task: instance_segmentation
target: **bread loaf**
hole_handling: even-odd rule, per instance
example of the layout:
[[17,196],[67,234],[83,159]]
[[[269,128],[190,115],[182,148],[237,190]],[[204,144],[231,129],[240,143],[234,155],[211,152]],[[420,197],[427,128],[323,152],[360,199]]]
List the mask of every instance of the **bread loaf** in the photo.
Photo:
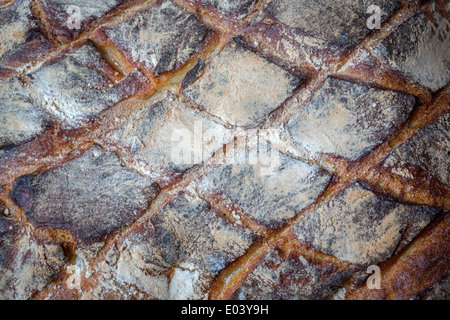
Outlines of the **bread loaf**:
[[450,208],[449,140],[450,72],[450,5],[449,1],[387,0],[340,1],[324,0],[79,0],[0,0],[0,275],[0,298],[4,300],[41,299],[281,300],[340,299],[448,299]]

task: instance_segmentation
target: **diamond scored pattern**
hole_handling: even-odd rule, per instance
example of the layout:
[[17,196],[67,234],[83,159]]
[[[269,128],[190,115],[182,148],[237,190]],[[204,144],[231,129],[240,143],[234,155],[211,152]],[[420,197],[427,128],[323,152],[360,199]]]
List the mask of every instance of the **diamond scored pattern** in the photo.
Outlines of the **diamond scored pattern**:
[[[412,95],[368,86],[363,76],[355,83],[330,77],[318,69],[310,78],[325,76],[323,84],[311,90],[310,80],[286,70],[290,62],[266,60],[264,52],[254,52],[239,39],[222,34],[221,24],[238,22],[247,11],[263,9],[246,1],[178,1],[134,2],[107,22],[100,17],[121,2],[104,0],[90,19],[97,21],[113,45],[136,69],[122,78],[115,73],[128,69],[97,42],[91,43],[95,31],[86,28],[64,39],[78,43],[72,47],[49,47],[52,54],[16,58],[19,64],[41,59],[44,63],[31,72],[15,69],[11,59],[0,61],[0,79],[19,73],[37,107],[30,103],[32,127],[40,127],[41,110],[45,110],[59,122],[81,128],[92,120],[93,135],[70,129],[58,131],[52,141],[64,140],[65,136],[80,142],[73,147],[48,147],[47,136],[35,137],[41,130],[2,132],[0,138],[18,137],[19,150],[3,155],[0,149],[0,164],[14,163],[14,159],[23,159],[21,170],[3,175],[14,187],[9,194],[0,195],[0,210],[7,203],[15,213],[11,220],[19,226],[34,225],[37,231],[33,236],[74,250],[95,269],[84,270],[99,282],[98,290],[75,293],[71,283],[51,282],[53,275],[47,267],[44,279],[32,273],[27,281],[27,290],[9,298],[28,297],[34,291],[36,298],[56,297],[60,294],[82,298],[208,298],[263,299],[327,298],[359,267],[388,259],[400,248],[405,247],[437,215],[437,211],[426,206],[404,205],[383,195],[402,198],[394,186],[399,176],[413,195],[416,185],[407,178],[415,177],[414,169],[405,173],[403,160],[409,141],[416,144],[445,125],[445,115],[433,126],[418,129],[434,119],[424,119],[418,127],[409,117],[417,101]],[[206,166],[217,161],[230,145],[222,148],[223,142],[209,144],[204,152],[208,156],[193,166],[178,167],[170,164],[169,154],[160,144],[170,131],[164,129],[200,120],[206,127],[225,134],[228,143],[233,137],[230,127],[254,128],[260,126],[270,127],[274,115],[288,113],[295,102],[302,107],[285,125],[292,138],[269,138],[270,149],[280,150],[281,163],[273,177],[261,177],[248,165],[220,165],[212,170]],[[380,143],[395,136],[403,123],[419,132],[389,157],[401,158],[392,174],[380,169],[377,176],[365,176],[378,163],[371,163],[351,177],[350,163],[368,155]],[[296,24],[283,8],[288,2],[272,1],[265,12],[285,24],[332,44],[355,47],[369,32],[365,29],[344,30],[337,36],[328,34],[325,26],[310,31]],[[62,278],[71,278],[70,265],[55,248],[43,249],[24,236],[6,232],[10,220],[1,217],[1,237],[13,241],[2,249],[0,257],[9,257],[20,241],[31,243],[34,256],[51,257],[53,272],[60,269]],[[170,84],[170,93],[152,103],[133,100],[142,89],[150,95],[167,84],[157,80],[164,72],[166,77],[185,78],[184,86]],[[448,202],[439,202],[447,187],[433,180],[433,189],[425,190],[416,203],[448,209]],[[228,16],[227,21],[216,20],[217,25],[188,12],[192,2],[207,9],[212,5]],[[147,164],[178,173],[163,184],[160,174],[154,181],[147,179],[154,176],[135,164],[136,155],[145,160]],[[447,183],[444,160],[438,157],[427,164],[417,161],[421,169]],[[45,204],[41,197],[57,196],[56,188],[73,197],[75,211],[66,203],[54,208]],[[30,147],[40,146],[45,157],[33,159],[42,169],[36,170],[22,154],[30,138]],[[205,36],[215,28],[222,41],[207,44],[216,50],[205,51]],[[4,288],[12,282],[24,281],[6,272],[0,285],[0,293],[7,298]],[[381,2],[384,22],[400,5]],[[448,105],[448,87],[435,97],[444,111]],[[34,26],[52,17],[45,9],[31,8],[41,15]],[[440,135],[439,152],[448,152],[448,137]],[[0,14],[20,6],[28,7],[28,2],[16,0],[12,7],[0,8]],[[343,129],[333,124],[333,116],[349,121]],[[366,188],[348,183],[346,179],[357,180],[364,176]],[[338,235],[344,230],[356,230],[351,241]],[[57,34],[54,26],[40,25],[45,34]],[[229,283],[221,281],[231,270],[238,275]],[[76,179],[77,166],[92,172]],[[254,146],[240,150],[240,157],[249,157]],[[22,267],[43,268],[32,259]],[[269,285],[277,295],[261,289],[261,281]],[[94,216],[87,218],[92,210],[104,223],[96,225]],[[116,152],[117,156],[97,146],[90,147],[95,142]],[[102,198],[99,202],[85,200],[96,193]],[[186,74],[180,69],[189,62],[193,68]],[[80,89],[79,95],[71,95],[71,86]],[[101,279],[115,279],[112,288]],[[75,238],[61,236],[67,228]],[[312,99],[297,101],[306,92]],[[423,84],[432,90],[446,83],[435,85]],[[356,203],[372,209],[362,212]],[[340,142],[330,147],[327,143],[335,139]],[[302,1],[293,1],[293,5],[306,6]],[[363,21],[361,11],[353,19]],[[146,90],[147,81],[157,86]],[[1,79],[3,87],[14,85]],[[297,143],[297,148],[289,149],[289,143]],[[19,27],[27,29],[29,19]],[[75,178],[69,189],[65,183]],[[3,121],[12,121],[8,113]],[[264,240],[257,242],[255,233]],[[137,277],[130,277],[130,268]]]

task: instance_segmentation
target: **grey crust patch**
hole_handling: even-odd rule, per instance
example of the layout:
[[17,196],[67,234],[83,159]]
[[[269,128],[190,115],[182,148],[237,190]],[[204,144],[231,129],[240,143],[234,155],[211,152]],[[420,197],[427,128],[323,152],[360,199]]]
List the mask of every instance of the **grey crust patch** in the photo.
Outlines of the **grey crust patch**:
[[158,1],[157,4],[148,9],[142,11],[115,28],[105,30],[108,35],[119,49],[129,56],[133,61],[142,63],[146,67],[153,70],[154,77],[164,72],[173,71],[187,62],[191,55],[200,49],[209,31],[209,29],[200,22],[196,16],[188,13],[169,1]]
[[202,75],[184,90],[185,95],[203,107],[210,113],[233,125],[247,128],[254,127],[264,120],[268,114],[286,100],[300,84],[301,80],[297,77],[271,62],[268,61],[247,49],[237,41],[233,41],[205,67]]
[[255,1],[256,0],[200,0],[201,3],[208,4],[212,5],[218,8],[218,9],[227,13],[234,13],[245,14],[251,6]]
[[426,206],[410,205],[397,202],[381,197],[367,190],[357,184],[345,190],[330,201],[302,220],[294,226],[294,231],[299,239],[311,245],[317,250],[356,264],[367,265],[376,264],[390,257],[399,246],[404,246],[409,241],[434,219],[438,210]]
[[385,0],[343,0],[339,1],[331,0],[320,0],[316,1],[304,0],[273,0],[267,8],[269,13],[281,22],[308,35],[322,40],[330,44],[346,47],[351,47],[355,46],[371,31],[367,26],[367,21],[372,14],[367,13],[369,6],[374,5],[379,6],[381,15],[381,23],[389,18],[400,5],[399,1]]
[[311,101],[298,112],[288,123],[288,129],[295,141],[313,153],[330,153],[356,160],[384,141],[391,134],[397,131],[408,118],[416,102],[416,97],[400,92],[378,89],[334,78],[328,78],[322,87],[314,96]]
[[67,163],[61,167],[44,173],[20,178],[16,183],[11,195],[15,203],[25,208],[27,217],[33,225],[67,228],[74,232],[82,242],[90,243],[100,241],[111,232],[136,220],[147,206],[148,202],[154,198],[158,190],[157,186],[129,169],[123,167],[115,154],[110,152],[104,152],[97,146],[92,148],[79,158]]
[[113,132],[110,137],[131,150],[136,155],[152,167],[152,171],[161,173],[168,171],[178,174],[193,166],[206,160],[215,152],[231,139],[231,131],[211,120],[204,117],[195,110],[191,108],[173,94],[168,92],[161,100],[143,109],[123,127]]
[[[288,219],[293,217],[304,208],[315,201],[329,183],[331,176],[325,173],[318,167],[303,163],[281,154],[274,150],[279,158],[279,164],[269,164],[273,166],[271,174],[261,174],[261,167],[264,163],[258,163],[254,165],[245,164],[245,159],[238,159],[236,164],[228,164],[209,171],[199,183],[199,192],[207,194],[220,194],[239,206],[244,212],[257,221],[270,228],[280,227]],[[244,155],[240,158],[257,159],[258,148],[254,147],[248,155]]]
[[279,251],[273,249],[264,259],[260,265],[251,272],[242,285],[238,288],[234,294],[233,299],[242,300],[317,300],[326,298],[353,273],[349,270],[340,270],[334,265],[330,263],[324,263],[318,264],[302,256],[293,255],[284,259]]
[[402,73],[408,78],[434,91],[436,91],[445,86],[450,80],[450,22],[440,14],[433,3],[431,7],[435,22],[430,21],[424,13],[420,12],[401,25],[382,41],[380,45],[374,49],[380,56],[387,59],[391,65]]
[[450,185],[450,173],[449,169],[450,165],[450,112],[447,112],[435,122],[420,129],[420,130],[397,149],[392,152],[384,162],[384,167],[391,167],[393,172],[407,178],[413,179],[414,175],[410,172],[409,165],[418,167],[432,175],[436,179],[445,184]]
[[145,78],[136,70],[130,73],[127,78],[115,86],[106,76],[99,72],[109,67],[103,59],[93,44],[88,41],[82,47],[71,53],[64,59],[48,66],[43,67],[37,71],[27,76],[28,80],[38,102],[58,119],[71,126],[79,126],[84,120],[96,116],[102,111],[112,106],[137,90],[141,84],[145,82]]
[[34,138],[43,132],[49,120],[48,115],[36,108],[32,102],[28,92],[17,78],[12,78],[7,81],[0,81],[0,150],[10,148],[21,144]]

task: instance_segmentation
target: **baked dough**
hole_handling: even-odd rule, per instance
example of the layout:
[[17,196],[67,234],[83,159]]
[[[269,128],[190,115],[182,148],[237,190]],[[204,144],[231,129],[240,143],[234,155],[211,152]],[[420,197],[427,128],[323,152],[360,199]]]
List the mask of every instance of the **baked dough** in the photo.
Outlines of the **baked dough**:
[[448,299],[450,210],[449,174],[450,26],[448,1],[334,0],[129,0],[70,1],[62,0],[0,0],[0,233],[0,298],[7,300],[30,299],[249,299]]

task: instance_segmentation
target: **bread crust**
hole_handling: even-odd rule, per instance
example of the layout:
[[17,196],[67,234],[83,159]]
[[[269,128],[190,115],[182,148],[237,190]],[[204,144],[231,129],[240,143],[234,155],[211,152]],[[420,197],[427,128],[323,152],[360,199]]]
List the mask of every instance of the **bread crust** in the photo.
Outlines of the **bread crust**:
[[[380,30],[369,30],[363,25],[367,7],[351,7],[357,15],[351,24],[331,26],[325,22],[311,27],[290,13],[302,7],[313,23],[323,7],[346,11],[345,6],[333,8],[333,1],[248,1],[166,0],[102,1],[97,9],[80,4],[85,13],[79,29],[67,28],[66,1],[14,0],[0,2],[0,17],[19,16],[0,38],[0,122],[17,124],[0,130],[0,269],[0,298],[9,299],[395,299],[432,298],[448,277],[450,191],[448,169],[448,119],[450,100],[448,53],[439,52],[414,69],[417,60],[435,54],[426,48],[443,49],[448,38],[449,6],[445,1],[377,1],[384,13]],[[169,161],[172,129],[197,122],[227,138],[223,143],[208,142],[200,147],[206,158],[184,166]],[[276,148],[282,163],[271,178],[258,175],[261,166],[231,166],[225,163],[231,152],[247,158],[258,143],[238,144],[239,139],[250,141],[250,132],[266,132],[275,127],[279,136],[267,136],[269,148]],[[368,289],[368,265],[381,267],[381,289]]]

